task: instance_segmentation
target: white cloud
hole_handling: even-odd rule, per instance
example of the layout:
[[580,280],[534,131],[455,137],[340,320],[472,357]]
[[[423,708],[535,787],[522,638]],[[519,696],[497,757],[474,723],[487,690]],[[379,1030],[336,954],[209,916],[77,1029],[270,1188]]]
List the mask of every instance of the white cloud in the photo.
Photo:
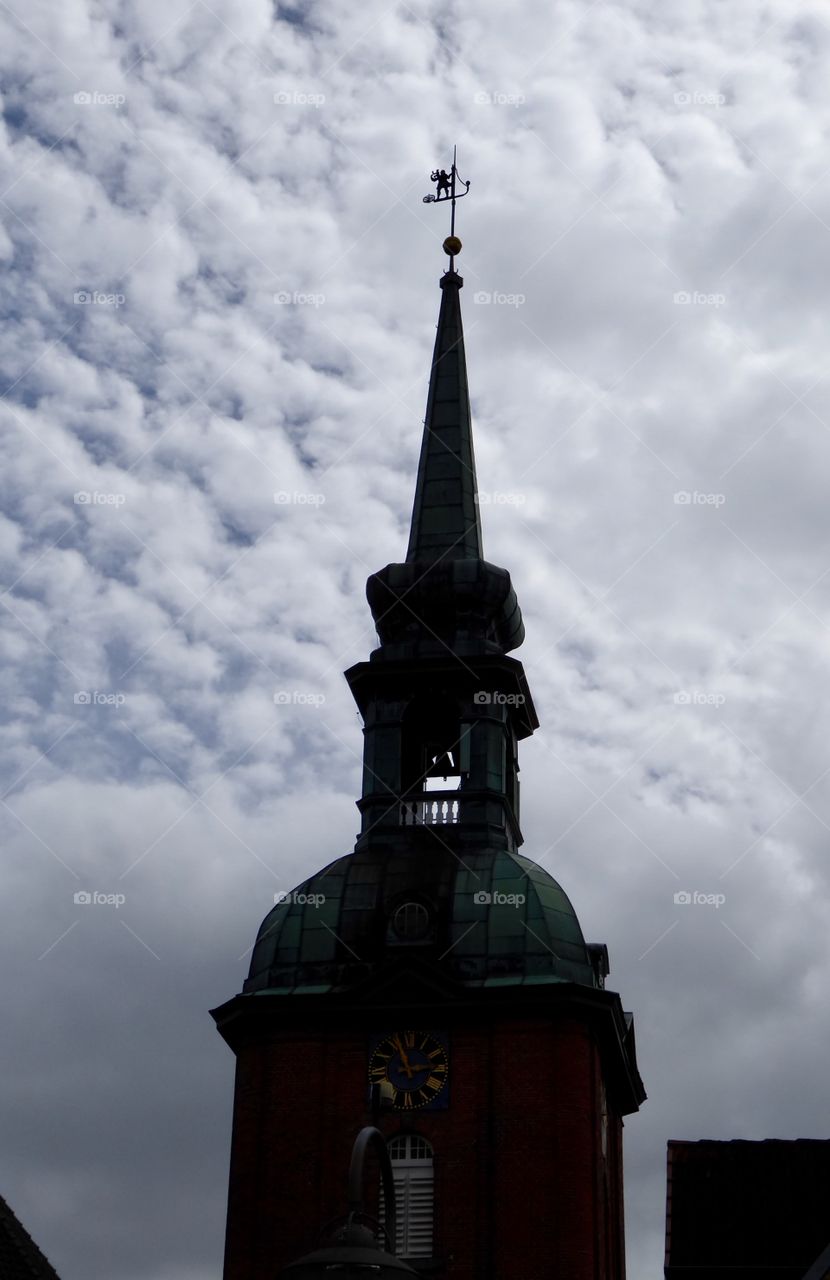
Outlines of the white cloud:
[[[437,306],[444,218],[423,204],[430,170],[457,140],[471,195],[459,208],[465,314],[480,486],[517,497],[482,509],[487,556],[511,569],[529,630],[523,656],[543,729],[522,751],[525,848],[565,884],[590,936],[609,940],[613,982],[635,1013],[649,1103],[628,1125],[629,1276],[643,1280],[659,1267],[667,1137],[814,1135],[823,1103],[822,1055],[828,793],[827,704],[827,275],[830,192],[826,155],[828,29],[820,6],[599,4],[496,6],[311,6],[280,21],[267,3],[87,4],[5,11],[5,124],[0,155],[3,260],[2,625],[8,906],[2,934],[8,1010],[22,1065],[4,1085],[18,1101],[8,1197],[67,1280],[96,1270],[130,1280],[219,1274],[231,1065],[203,1010],[233,993],[272,895],[352,847],[361,732],[340,672],[376,643],[362,588],[368,572],[403,556]],[[181,1161],[162,1161],[170,1072],[183,1093],[195,1058],[204,1074],[181,1131]],[[105,890],[137,859],[123,916],[78,915],[71,898],[80,881]],[[101,1240],[78,1228],[79,1198],[89,1204],[111,1187]],[[718,911],[674,906],[677,888],[727,894]],[[324,696],[322,705],[273,702],[279,690]],[[77,691],[124,695],[123,705],[74,702]],[[475,304],[477,290],[523,297],[512,305]],[[149,1124],[159,1143],[122,1154]],[[96,1095],[109,1120],[90,1137]],[[135,1237],[135,1203],[155,1230]],[[49,1026],[56,1050],[44,1060],[42,1028]],[[199,1167],[193,1200],[177,1194]]]

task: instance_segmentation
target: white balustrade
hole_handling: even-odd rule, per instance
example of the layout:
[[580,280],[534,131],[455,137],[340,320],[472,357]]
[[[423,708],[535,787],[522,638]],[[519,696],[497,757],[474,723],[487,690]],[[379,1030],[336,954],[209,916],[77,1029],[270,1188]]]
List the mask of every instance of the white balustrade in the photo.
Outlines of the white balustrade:
[[435,791],[425,796],[403,800],[401,804],[400,817],[401,825],[438,825],[457,824],[460,819],[460,803],[457,793],[442,794]]

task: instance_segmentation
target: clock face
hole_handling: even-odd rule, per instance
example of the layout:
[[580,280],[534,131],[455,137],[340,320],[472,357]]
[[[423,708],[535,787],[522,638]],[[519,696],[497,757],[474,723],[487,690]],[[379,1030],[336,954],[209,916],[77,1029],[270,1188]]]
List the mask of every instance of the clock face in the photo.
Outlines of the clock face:
[[440,1106],[446,1093],[448,1074],[448,1053],[443,1038],[432,1032],[406,1030],[383,1035],[376,1044],[369,1061],[369,1077],[372,1084],[388,1081],[393,1088],[393,1106],[399,1110],[415,1110],[433,1105]]

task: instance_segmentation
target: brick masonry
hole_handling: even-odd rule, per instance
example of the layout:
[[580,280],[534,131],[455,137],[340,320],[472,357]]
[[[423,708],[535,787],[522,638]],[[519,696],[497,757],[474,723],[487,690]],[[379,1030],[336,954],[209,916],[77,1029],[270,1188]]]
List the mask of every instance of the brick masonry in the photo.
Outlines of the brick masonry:
[[[448,1026],[446,1009],[430,1023],[401,1014],[401,1026],[450,1031],[450,1105],[446,1110],[383,1114],[379,1120],[367,1111],[367,1041],[373,1026],[309,1031],[270,1029],[262,1040],[238,1046],[226,1257],[225,1280],[261,1280],[319,1244],[322,1226],[346,1211],[348,1162],[355,1136],[364,1124],[376,1122],[387,1137],[407,1129],[425,1135],[435,1150],[435,1276],[465,1280],[623,1280],[622,1119],[610,1109],[603,1155],[603,1065],[592,1027],[575,1015],[530,1019],[495,1018],[476,1025]],[[367,1175],[367,1205],[376,1205],[378,1173],[370,1160]]]

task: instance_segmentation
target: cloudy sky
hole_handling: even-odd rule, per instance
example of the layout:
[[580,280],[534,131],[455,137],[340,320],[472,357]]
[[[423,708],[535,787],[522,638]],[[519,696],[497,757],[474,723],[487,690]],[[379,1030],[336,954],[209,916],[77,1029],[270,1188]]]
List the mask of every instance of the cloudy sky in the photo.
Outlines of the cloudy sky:
[[445,217],[422,203],[431,171],[459,144],[459,171],[474,184],[459,212],[466,331],[487,559],[511,569],[528,630],[523,658],[543,728],[522,750],[525,848],[568,889],[589,939],[609,943],[613,984],[635,1016],[648,1104],[626,1124],[629,1280],[661,1276],[667,1138],[828,1136],[830,736],[830,409],[828,293],[830,274],[830,17],[819,2],[520,0],[508,10],[491,0],[273,4],[263,0],[0,0],[4,94],[0,186],[2,277],[2,851],[2,1192],[67,1280],[220,1280],[234,1062],[207,1013],[241,987],[256,930],[274,895],[353,846],[361,728],[341,672],[375,645],[363,584],[369,572],[404,555],[437,305]]

